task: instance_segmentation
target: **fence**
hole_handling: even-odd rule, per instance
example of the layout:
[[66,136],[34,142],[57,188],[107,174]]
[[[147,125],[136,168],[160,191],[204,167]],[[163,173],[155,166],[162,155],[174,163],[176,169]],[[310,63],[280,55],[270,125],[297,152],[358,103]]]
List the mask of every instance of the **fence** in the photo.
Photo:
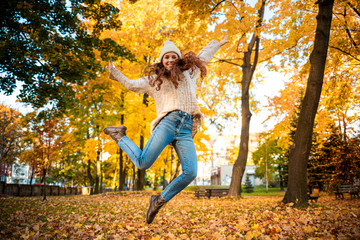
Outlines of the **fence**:
[[[0,194],[12,196],[39,196],[43,195],[44,187],[44,185],[38,185],[16,184],[7,184],[4,182],[0,182]],[[69,195],[76,195],[81,194],[86,195],[90,194],[90,189],[85,187],[82,188],[78,187],[63,187],[51,185],[47,185],[46,188],[46,195],[50,196]]]

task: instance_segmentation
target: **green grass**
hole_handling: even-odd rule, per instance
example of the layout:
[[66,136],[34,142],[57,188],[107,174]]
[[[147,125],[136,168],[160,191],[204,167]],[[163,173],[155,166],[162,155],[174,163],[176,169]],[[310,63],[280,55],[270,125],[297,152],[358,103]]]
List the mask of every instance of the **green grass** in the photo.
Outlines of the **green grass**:
[[[266,193],[266,187],[262,185],[260,186],[255,186],[254,188],[254,192],[250,193],[248,193],[244,192],[244,188],[243,186],[242,195],[245,196],[283,196],[285,193],[285,191],[280,190],[280,187],[276,187],[268,188],[268,193]],[[191,191],[198,191],[207,189],[211,189],[216,188],[225,189],[229,188],[229,186],[219,185],[207,185],[205,186],[201,185],[197,185],[195,186],[189,186],[184,190]]]
[[246,193],[243,189],[242,195],[249,196],[283,196],[285,193],[285,191],[280,190],[280,187],[276,187],[268,188],[268,193],[266,193],[266,187],[262,185],[260,186],[255,186],[254,188],[254,192],[250,193]]
[[220,185],[197,185],[193,186],[189,186],[185,188],[185,190],[192,191],[199,191],[207,189],[215,189],[213,188],[222,189],[228,189],[229,187],[230,186]]

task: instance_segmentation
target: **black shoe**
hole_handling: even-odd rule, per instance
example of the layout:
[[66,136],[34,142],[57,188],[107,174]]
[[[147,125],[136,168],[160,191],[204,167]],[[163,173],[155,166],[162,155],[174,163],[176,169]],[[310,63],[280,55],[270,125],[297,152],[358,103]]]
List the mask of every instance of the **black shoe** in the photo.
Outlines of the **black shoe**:
[[116,127],[107,127],[103,130],[105,134],[109,135],[113,138],[111,139],[115,140],[117,144],[121,138],[125,136],[126,136],[126,129],[128,129],[124,126],[120,126]]
[[148,224],[152,223],[156,215],[159,211],[160,209],[166,202],[162,197],[161,195],[152,195],[150,198],[150,205],[148,211],[147,210],[146,220]]

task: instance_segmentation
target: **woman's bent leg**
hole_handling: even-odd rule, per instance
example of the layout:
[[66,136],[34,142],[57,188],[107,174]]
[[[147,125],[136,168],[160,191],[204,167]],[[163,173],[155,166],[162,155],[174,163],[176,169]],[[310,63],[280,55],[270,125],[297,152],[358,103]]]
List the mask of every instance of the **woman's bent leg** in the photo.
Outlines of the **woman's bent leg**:
[[126,152],[129,157],[137,168],[142,169],[146,169],[150,167],[155,161],[162,151],[169,143],[173,141],[174,137],[174,131],[172,131],[168,124],[163,124],[165,123],[160,122],[158,126],[154,130],[143,151],[131,140],[126,136],[122,137],[118,143],[118,146],[125,152]]
[[180,137],[179,140],[174,141],[174,147],[179,158],[181,162],[182,168],[182,174],[172,181],[165,189],[161,194],[164,200],[168,201],[190,184],[197,176],[197,158],[196,151],[193,140],[190,133],[184,137]]

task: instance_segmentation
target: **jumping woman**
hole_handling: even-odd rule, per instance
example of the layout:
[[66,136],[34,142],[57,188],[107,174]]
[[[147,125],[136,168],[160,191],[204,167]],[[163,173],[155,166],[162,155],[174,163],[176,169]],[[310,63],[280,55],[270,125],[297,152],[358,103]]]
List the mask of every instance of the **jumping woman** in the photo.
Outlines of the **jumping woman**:
[[126,135],[126,126],[110,127],[105,127],[104,133],[110,135],[112,139],[116,141],[117,145],[127,154],[137,168],[142,169],[149,169],[163,150],[168,144],[172,144],[180,160],[182,168],[182,174],[176,178],[162,191],[160,195],[152,195],[150,198],[150,205],[146,217],[147,223],[151,223],[162,206],[170,200],[192,182],[197,177],[197,156],[193,138],[202,124],[203,119],[197,101],[195,93],[198,74],[203,78],[206,74],[206,64],[221,47],[228,42],[226,33],[224,39],[220,42],[213,40],[203,49],[197,55],[192,52],[189,52],[183,55],[173,42],[166,40],[160,54],[159,58],[160,62],[146,67],[144,73],[145,77],[135,80],[130,80],[126,77],[117,69],[113,65],[112,60],[109,61],[109,69],[110,79],[118,81],[126,88],[134,92],[143,94],[146,93],[154,99],[157,112],[157,117],[151,124],[151,136],[146,145],[143,151],[132,141]]

